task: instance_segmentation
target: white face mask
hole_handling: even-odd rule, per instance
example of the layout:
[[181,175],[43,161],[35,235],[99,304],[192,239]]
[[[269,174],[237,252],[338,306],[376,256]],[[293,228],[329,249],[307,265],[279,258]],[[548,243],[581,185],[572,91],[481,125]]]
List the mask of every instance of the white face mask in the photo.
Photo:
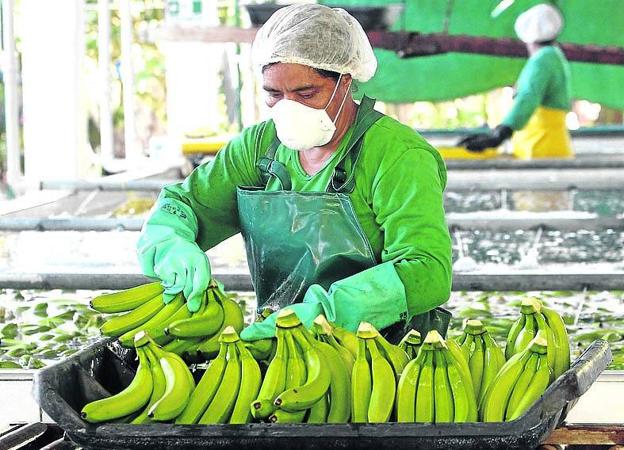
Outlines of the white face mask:
[[331,120],[326,110],[336,94],[342,74],[340,76],[328,104],[322,110],[309,107],[293,100],[283,99],[279,101],[269,110],[276,127],[277,136],[284,145],[295,150],[303,150],[326,145],[332,138],[336,129],[335,123],[344,105],[348,90],[345,94],[335,120]]

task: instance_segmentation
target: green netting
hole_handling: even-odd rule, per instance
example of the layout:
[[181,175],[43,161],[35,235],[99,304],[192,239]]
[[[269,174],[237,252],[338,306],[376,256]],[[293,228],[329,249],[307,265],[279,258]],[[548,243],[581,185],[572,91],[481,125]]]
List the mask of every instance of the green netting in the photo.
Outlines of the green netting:
[[[513,84],[525,61],[521,58],[508,58],[454,53],[434,56],[402,59],[392,52],[383,50],[376,50],[379,63],[378,71],[374,78],[363,86],[362,91],[384,102],[440,101],[470,95]],[[403,16],[393,28],[426,33],[443,32],[449,1],[452,7],[448,23],[449,34],[461,34],[496,37],[515,37],[513,26],[517,15],[540,1],[536,0],[517,0],[497,18],[491,18],[491,12],[500,0],[406,0]],[[568,43],[607,45],[624,47],[624,0],[561,0],[561,5],[567,23],[559,41]],[[610,107],[624,109],[624,66],[572,63],[572,91],[574,98],[598,102]],[[402,2],[399,0],[324,0],[327,5],[376,5]]]

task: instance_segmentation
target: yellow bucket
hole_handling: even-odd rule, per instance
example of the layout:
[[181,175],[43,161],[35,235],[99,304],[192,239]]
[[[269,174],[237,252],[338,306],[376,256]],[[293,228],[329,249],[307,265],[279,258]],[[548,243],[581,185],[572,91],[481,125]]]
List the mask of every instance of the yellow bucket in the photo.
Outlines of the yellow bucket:
[[440,153],[444,159],[468,159],[477,160],[490,159],[495,158],[499,156],[499,152],[498,148],[488,148],[481,152],[473,152],[468,150],[464,147],[437,147]]
[[214,155],[223,147],[228,143],[231,138],[230,136],[195,137],[192,138],[187,135],[186,139],[182,143],[182,152],[184,155],[197,154],[207,154]]

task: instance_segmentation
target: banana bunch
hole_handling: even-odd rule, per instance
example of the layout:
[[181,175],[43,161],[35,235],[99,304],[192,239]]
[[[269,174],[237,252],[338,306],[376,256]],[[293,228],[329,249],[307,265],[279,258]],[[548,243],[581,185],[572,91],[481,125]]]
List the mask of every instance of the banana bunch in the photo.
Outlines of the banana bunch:
[[250,352],[239,338],[236,330],[229,325],[220,335],[220,348],[218,354],[210,363],[196,387],[193,391],[181,414],[175,420],[175,424],[215,424],[219,423],[244,424],[251,421],[250,402],[257,396],[262,381],[260,367]]
[[478,418],[477,404],[468,364],[462,351],[458,344],[452,340],[445,341],[437,331],[433,330],[428,333],[415,358],[410,361],[404,369],[398,383],[396,399],[396,413],[398,422],[424,422],[433,423],[456,422],[476,422]]
[[540,398],[550,383],[552,376],[547,354],[549,344],[544,333],[541,329],[523,351],[514,354],[503,366],[487,390],[481,409],[481,417],[484,422],[494,422],[511,421],[521,416],[534,402]]
[[[361,322],[357,331],[358,349],[351,376],[351,384],[352,390],[351,401],[352,405],[351,410],[352,421],[362,423],[380,423],[389,421],[393,410],[396,387],[396,368],[389,355],[395,356],[399,353],[391,350],[391,354],[384,347],[387,342],[372,325],[366,322]],[[402,371],[407,359],[407,354],[404,359],[400,361]],[[399,350],[397,346],[391,346]]]
[[347,423],[350,415],[350,386],[349,371],[341,353],[330,344],[314,339],[313,335],[303,326],[294,312],[288,308],[280,311],[276,323],[276,332],[277,340],[275,353],[268,367],[257,398],[250,405],[252,414],[256,419],[279,423]]
[[564,323],[560,315],[555,311],[544,306],[539,299],[532,297],[523,300],[521,306],[521,316],[512,326],[508,334],[505,355],[507,359],[525,350],[540,330],[547,341],[547,355],[553,378],[557,378],[570,367],[570,350],[568,334]]
[[91,423],[107,422],[117,420],[137,424],[148,423],[154,421],[168,421],[173,419],[181,413],[187,403],[191,393],[195,387],[195,381],[185,362],[178,355],[162,350],[151,337],[142,331],[137,334],[135,343],[139,364],[134,377],[130,384],[123,390],[115,395],[86,404],[82,409],[81,414],[82,418]]
[[407,354],[410,361],[416,358],[422,342],[421,334],[417,330],[412,329],[403,337],[398,346],[401,349]]
[[[333,347],[339,353],[343,360],[344,364],[347,369],[349,374],[352,372],[355,356],[337,340],[334,334],[334,327],[326,320],[325,316],[321,314],[314,321],[312,330],[315,335],[316,339]],[[358,338],[353,335],[353,337]]]
[[118,337],[123,346],[132,347],[135,335],[141,331],[147,332],[156,343],[163,345],[165,351],[181,355],[186,354],[191,356],[200,352],[207,358],[213,358],[219,351],[219,336],[227,326],[231,326],[239,333],[244,325],[242,310],[238,304],[223,292],[218,282],[213,280],[204,294],[204,300],[197,313],[190,313],[181,292],[172,301],[165,305],[163,301],[163,289],[159,282],[149,283],[126,290],[98,296],[91,301],[91,308],[104,313],[122,313],[108,319],[101,327],[101,331],[105,336]]
[[467,320],[464,325],[463,334],[459,337],[458,342],[468,363],[472,379],[475,396],[480,405],[482,401],[488,386],[493,380],[500,369],[506,361],[503,352],[479,320]]

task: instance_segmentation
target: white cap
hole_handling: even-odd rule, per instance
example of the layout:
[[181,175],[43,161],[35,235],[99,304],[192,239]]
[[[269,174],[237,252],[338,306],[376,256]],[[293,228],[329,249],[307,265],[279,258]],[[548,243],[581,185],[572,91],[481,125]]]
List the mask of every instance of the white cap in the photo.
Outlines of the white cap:
[[255,67],[260,68],[272,63],[296,63],[319,69],[350,75],[356,80],[364,82],[373,77],[377,67],[377,61],[370,43],[359,22],[344,10],[316,4],[296,4],[277,10],[259,30],[252,45],[252,60]]
[[561,32],[563,25],[563,17],[558,9],[549,4],[543,3],[535,6],[522,13],[517,19],[515,23],[515,32],[522,41],[526,43],[533,43],[554,40]]

